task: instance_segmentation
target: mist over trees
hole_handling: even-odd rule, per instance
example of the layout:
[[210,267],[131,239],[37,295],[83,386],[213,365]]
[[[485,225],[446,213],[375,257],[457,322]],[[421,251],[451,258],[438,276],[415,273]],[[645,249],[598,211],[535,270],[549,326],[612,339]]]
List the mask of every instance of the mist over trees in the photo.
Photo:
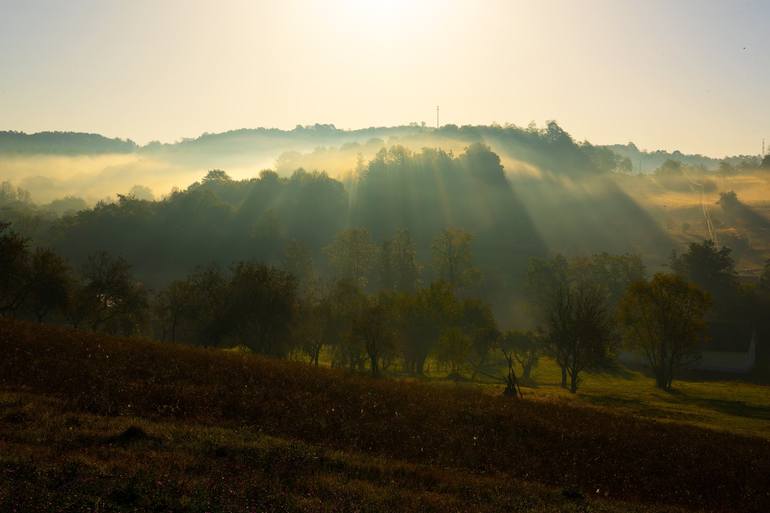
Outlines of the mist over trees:
[[[509,389],[518,387],[517,367],[526,382],[541,356],[553,358],[562,369],[562,385],[575,393],[585,372],[611,368],[621,346],[623,330],[641,324],[626,317],[620,325],[616,316],[633,284],[646,282],[645,260],[658,270],[663,264],[713,298],[713,307],[701,309],[707,323],[738,323],[758,327],[764,292],[738,284],[732,252],[708,242],[691,244],[686,252],[667,260],[674,246],[657,221],[620,187],[618,177],[628,177],[628,162],[606,148],[577,142],[554,121],[542,128],[445,126],[438,130],[417,126],[387,132],[406,144],[385,145],[376,140],[366,148],[379,148],[369,159],[357,154],[354,172],[338,179],[322,171],[296,169],[287,176],[265,169],[254,178],[234,179],[228,171],[215,167],[190,186],[158,198],[150,188],[137,183],[113,199],[87,209],[81,198],[63,198],[44,206],[32,203],[30,192],[5,182],[0,190],[0,208],[15,232],[4,235],[6,270],[2,285],[3,312],[111,333],[146,333],[163,340],[213,346],[236,345],[276,357],[303,355],[315,365],[327,354],[334,366],[380,375],[396,367],[419,377],[432,362],[458,380],[495,374],[501,353],[507,361]],[[266,136],[320,141],[353,134],[321,125],[287,132],[263,131],[206,136],[179,144],[179,148],[221,148]],[[654,177],[689,184],[691,166],[667,158]],[[746,220],[751,211],[727,192],[720,201],[724,210]],[[463,144],[460,151],[410,147],[419,139]],[[333,152],[355,155],[363,146],[352,139]],[[511,172],[504,162],[532,166],[532,172]],[[691,338],[692,354],[699,352],[705,335]],[[152,145],[139,151],[172,151],[163,145]],[[670,388],[671,377],[662,379],[662,388]]]

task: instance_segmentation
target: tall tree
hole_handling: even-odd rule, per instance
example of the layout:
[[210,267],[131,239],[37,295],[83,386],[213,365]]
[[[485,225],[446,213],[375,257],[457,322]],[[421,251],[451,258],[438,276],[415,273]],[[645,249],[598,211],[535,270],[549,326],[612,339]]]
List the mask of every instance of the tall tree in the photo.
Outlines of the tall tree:
[[363,289],[367,286],[377,248],[371,241],[369,233],[366,229],[348,229],[338,234],[333,241],[325,250],[338,280],[344,280],[353,282],[359,287]]
[[325,329],[326,340],[333,344],[333,356],[332,365],[338,367],[345,367],[351,370],[360,370],[364,368],[367,357],[363,341],[354,331],[354,324],[361,315],[361,311],[368,299],[357,283],[347,280],[340,280],[335,283],[326,299],[328,310],[329,319]]
[[318,294],[319,280],[314,265],[312,256],[308,248],[301,242],[295,240],[288,243],[285,249],[282,261],[282,268],[296,278],[300,295],[304,297],[314,296]]
[[452,287],[456,289],[472,284],[480,278],[480,273],[474,265],[471,246],[472,236],[467,232],[457,229],[445,229],[435,238],[432,244],[434,271],[438,279],[447,283]]
[[642,351],[655,375],[657,388],[670,391],[676,371],[697,359],[705,325],[704,316],[710,304],[709,296],[696,286],[675,275],[658,273],[649,281],[640,281],[633,284],[621,302],[619,314],[629,345]]
[[300,299],[297,309],[297,321],[294,325],[294,337],[297,341],[300,350],[310,358],[310,362],[313,366],[318,367],[322,350],[325,345],[330,334],[330,326],[333,320],[330,301],[324,299],[318,300],[311,298]]
[[237,262],[232,269],[226,299],[226,315],[228,331],[233,334],[238,342],[260,353],[273,356],[285,356],[290,350],[292,324],[295,318],[296,294],[296,279],[291,275],[284,271],[254,262]]
[[466,335],[470,341],[470,350],[467,357],[472,370],[472,380],[485,367],[490,351],[496,343],[500,335],[495,318],[489,305],[478,299],[465,299],[459,304],[457,325]]
[[167,338],[172,342],[176,342],[180,326],[184,321],[193,317],[193,293],[190,284],[187,280],[175,280],[157,294],[155,304],[156,315],[161,324],[161,340],[166,340]]
[[28,291],[27,275],[29,268],[29,260],[28,241],[23,237],[11,229],[9,223],[0,222],[0,315],[12,314],[22,306]]
[[527,380],[531,379],[531,372],[537,365],[543,350],[543,343],[540,336],[532,332],[516,331],[508,331],[502,335],[500,345],[502,350],[507,353],[506,358],[510,355],[511,358],[521,366],[523,379]]
[[68,303],[70,290],[72,282],[71,270],[64,259],[49,249],[38,248],[32,255],[28,283],[29,290],[27,303],[30,310],[40,323],[49,313],[55,310],[65,311]]
[[373,376],[379,376],[381,371],[381,360],[394,350],[394,329],[391,302],[386,295],[382,294],[379,297],[367,300],[354,320],[353,327],[353,337],[362,341],[369,360],[370,370]]
[[148,305],[146,292],[140,283],[133,278],[130,266],[127,261],[119,257],[114,257],[102,251],[91,255],[83,269],[83,277],[85,281],[81,300],[86,302],[91,326],[93,330],[105,329],[111,333],[122,332],[128,334],[138,329]]
[[425,363],[429,355],[435,351],[444,333],[456,322],[457,314],[459,307],[457,299],[451,287],[443,282],[437,282],[412,294],[402,294],[399,299],[399,310],[401,315],[399,320],[400,344],[400,350],[405,362],[408,372],[415,375],[423,375]]
[[726,247],[718,248],[713,241],[707,240],[700,244],[696,243],[690,243],[687,252],[680,255],[673,254],[672,258],[671,267],[676,274],[697,285],[716,298],[727,297],[737,288],[737,275],[735,271],[735,263],[731,255],[731,250]]
[[380,285],[381,289],[399,292],[413,292],[417,285],[419,274],[419,269],[416,259],[416,250],[408,230],[400,230],[390,239],[383,242],[379,254],[379,263]]
[[569,390],[573,393],[577,391],[581,373],[586,370],[597,367],[609,360],[612,354],[612,324],[606,301],[606,297],[600,288],[589,282],[579,281],[571,285],[560,287],[552,297],[547,310],[546,339],[550,351],[562,368],[562,382],[564,386],[566,376],[570,378]]

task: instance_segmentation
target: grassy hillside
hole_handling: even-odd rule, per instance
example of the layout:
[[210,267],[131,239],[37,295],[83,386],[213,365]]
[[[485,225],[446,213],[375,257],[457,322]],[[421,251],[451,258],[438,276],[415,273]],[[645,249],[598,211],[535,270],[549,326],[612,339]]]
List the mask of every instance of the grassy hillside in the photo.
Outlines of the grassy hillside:
[[290,362],[269,360],[247,354],[164,345],[0,320],[0,511],[47,511],[186,510],[190,511],[401,510],[424,511],[676,511],[675,507],[722,511],[768,511],[770,505],[770,441],[640,418],[548,400],[516,401],[471,390],[367,378]]
[[718,380],[696,374],[675,382],[673,392],[665,392],[655,388],[654,378],[638,370],[620,369],[614,372],[595,374],[586,373],[581,384],[579,394],[573,395],[559,386],[560,376],[559,368],[550,359],[544,359],[539,367],[533,371],[533,386],[523,388],[528,398],[568,401],[583,405],[591,405],[610,408],[615,412],[663,421],[681,423],[709,428],[715,430],[770,439],[770,386],[732,380],[727,375]]

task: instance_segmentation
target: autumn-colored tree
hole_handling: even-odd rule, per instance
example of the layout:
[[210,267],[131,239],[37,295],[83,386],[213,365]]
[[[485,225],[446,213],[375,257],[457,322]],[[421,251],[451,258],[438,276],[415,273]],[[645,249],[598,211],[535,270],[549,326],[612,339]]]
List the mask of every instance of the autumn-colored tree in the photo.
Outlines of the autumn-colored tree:
[[655,376],[657,388],[670,391],[675,373],[683,367],[697,359],[705,325],[704,317],[710,305],[709,296],[696,286],[675,275],[658,273],[649,281],[640,281],[632,284],[620,305],[619,316],[629,345],[639,350],[643,353]]

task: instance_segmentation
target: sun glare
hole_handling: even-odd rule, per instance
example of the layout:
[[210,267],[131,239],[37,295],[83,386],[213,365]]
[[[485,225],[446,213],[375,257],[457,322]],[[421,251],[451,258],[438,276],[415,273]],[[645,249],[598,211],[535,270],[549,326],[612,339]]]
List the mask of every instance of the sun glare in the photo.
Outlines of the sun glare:
[[328,3],[328,11],[332,16],[352,29],[364,33],[373,38],[398,35],[398,31],[411,31],[422,27],[427,31],[431,27],[428,23],[430,14],[434,10],[440,8],[439,2],[429,1],[417,2],[406,0],[337,0]]

